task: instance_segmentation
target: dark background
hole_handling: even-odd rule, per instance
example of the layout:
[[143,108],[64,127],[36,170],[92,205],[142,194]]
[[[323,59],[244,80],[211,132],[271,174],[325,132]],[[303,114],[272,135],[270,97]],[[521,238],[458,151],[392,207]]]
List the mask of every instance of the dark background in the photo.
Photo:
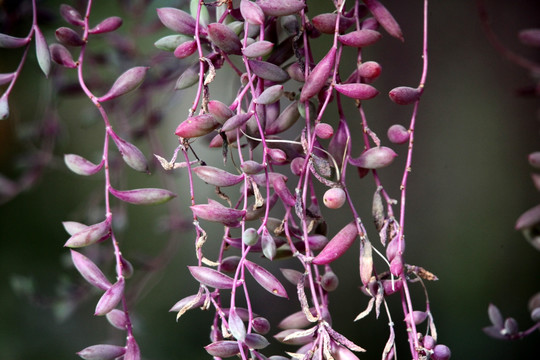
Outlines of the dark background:
[[[507,342],[490,339],[480,329],[488,325],[487,308],[490,301],[498,305],[505,316],[514,316],[524,329],[531,324],[526,305],[530,296],[539,291],[540,255],[513,228],[519,214],[538,203],[539,196],[532,183],[526,154],[539,150],[538,99],[516,96],[516,88],[535,84],[527,72],[501,57],[490,45],[482,31],[475,1],[430,1],[429,73],[417,121],[413,170],[410,177],[407,207],[407,262],[425,267],[435,273],[441,280],[427,285],[440,342],[451,347],[454,359],[483,359],[540,358],[537,333],[521,341]],[[122,344],[124,334],[92,315],[99,293],[86,294],[70,264],[68,251],[62,247],[67,237],[60,223],[66,220],[84,220],[93,198],[101,196],[102,178],[85,179],[67,172],[60,157],[65,153],[99,154],[103,128],[85,99],[69,98],[60,104],[59,122],[63,125],[52,160],[35,186],[0,207],[0,348],[1,359],[74,359],[74,353],[89,345],[109,341]],[[171,262],[158,264],[132,309],[137,337],[145,359],[208,358],[202,347],[207,344],[211,314],[194,310],[177,322],[168,309],[178,300],[197,291],[185,265],[195,264],[192,229],[174,237]],[[411,109],[390,103],[384,94],[397,85],[416,86],[421,73],[421,0],[400,1],[384,1],[402,27],[406,39],[404,44],[385,35],[380,45],[366,51],[366,57],[380,62],[384,71],[375,84],[382,95],[365,106],[370,125],[385,141],[384,130],[393,123],[407,124]],[[11,118],[0,123],[0,172],[16,178],[27,159],[24,155],[33,153],[40,146],[30,140],[33,125],[39,122],[52,88],[39,72],[34,55],[30,55],[10,100]],[[333,267],[340,278],[340,287],[330,298],[335,327],[369,351],[361,359],[379,359],[388,332],[385,318],[351,322],[365,306],[368,300],[358,292],[357,257],[349,253]],[[124,251],[140,273],[127,286],[139,287],[149,269],[146,261],[167,247],[168,235],[157,230],[166,206],[148,208],[128,207],[127,227],[120,232]],[[538,62],[539,52],[519,44],[516,35],[520,29],[540,26],[540,8],[536,0],[500,1],[487,1],[494,31],[509,48]],[[176,142],[171,130],[183,119],[193,94],[185,92],[167,105],[170,112],[158,136],[166,154],[171,154]],[[383,181],[396,199],[406,149],[398,149],[400,156],[393,167],[380,172]],[[298,308],[278,299],[269,309],[262,306],[270,303],[267,293],[261,293],[258,313],[277,319]],[[355,180],[351,170],[349,186],[359,190],[354,196],[368,211],[373,187],[371,179]],[[0,50],[0,73],[14,70],[21,52]],[[160,186],[158,178],[127,172],[126,186]],[[178,172],[173,190],[181,195],[174,202],[184,210],[187,190],[185,173]],[[106,15],[122,14],[116,2],[96,2],[96,20]],[[233,86],[224,75],[216,80],[214,93],[225,102]],[[398,299],[390,298],[398,338],[404,338]],[[65,25],[56,17],[42,27],[48,40],[52,42],[55,26]],[[28,17],[9,27],[23,37],[29,29]],[[58,1],[41,1],[38,5],[57,17]],[[151,45],[159,36],[140,39],[149,54],[155,53]],[[422,309],[423,293],[416,287],[413,292],[416,307]],[[342,215],[328,222],[337,229],[348,220]],[[7,21],[5,10],[13,3],[0,1],[1,21]],[[178,2],[153,2],[150,7],[179,6]],[[398,351],[399,358],[409,358],[403,340]],[[126,28],[133,30],[137,25],[126,18]],[[309,5],[314,14],[323,1]],[[321,46],[316,56],[320,60],[327,48]],[[149,158],[152,152],[144,145],[139,145]],[[351,56],[342,58],[342,67],[346,67]],[[349,120],[357,117],[351,106]],[[147,17],[153,16],[155,10],[149,8]]]

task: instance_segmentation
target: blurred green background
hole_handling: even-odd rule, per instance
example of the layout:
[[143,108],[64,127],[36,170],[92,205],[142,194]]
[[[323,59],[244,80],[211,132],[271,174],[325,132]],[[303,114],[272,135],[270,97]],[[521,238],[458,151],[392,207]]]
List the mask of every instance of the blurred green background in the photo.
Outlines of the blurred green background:
[[[531,323],[526,306],[529,297],[540,290],[540,255],[513,228],[519,214],[538,203],[540,197],[531,182],[527,154],[539,150],[538,99],[516,96],[516,88],[535,84],[527,72],[501,57],[490,45],[481,29],[475,1],[430,1],[429,74],[417,121],[413,170],[410,177],[407,206],[407,262],[424,267],[437,275],[441,281],[427,284],[440,342],[451,347],[454,359],[495,359],[540,358],[538,332],[521,341],[507,342],[490,339],[480,330],[488,324],[487,307],[490,302],[497,304],[505,316],[514,316],[524,330]],[[75,351],[99,342],[123,343],[123,332],[110,328],[105,319],[92,316],[99,292],[88,292],[69,262],[69,252],[62,247],[67,237],[60,222],[101,216],[90,203],[99,202],[103,181],[99,175],[88,179],[71,174],[63,167],[62,154],[74,152],[96,160],[102,145],[102,125],[83,97],[67,97],[59,104],[57,141],[52,158],[36,185],[0,207],[0,358],[11,360],[75,359]],[[137,276],[128,283],[128,290],[142,289],[132,309],[138,341],[145,359],[210,358],[201,347],[207,344],[211,314],[195,310],[185,315],[178,323],[168,310],[178,299],[194,293],[197,289],[185,266],[195,264],[192,227],[169,238],[161,223],[168,206],[145,208],[126,207],[126,227],[118,230],[124,253],[134,263]],[[371,128],[386,142],[385,130],[394,123],[406,124],[412,108],[393,105],[384,94],[397,85],[416,86],[421,73],[421,0],[385,1],[405,32],[405,44],[385,35],[380,45],[366,51],[365,59],[379,61],[384,71],[375,84],[382,95],[365,105]],[[33,134],[50,99],[51,86],[40,73],[32,53],[10,98],[11,118],[0,123],[0,172],[14,179],[31,160],[25,155],[37,153],[44,144],[32,142]],[[351,322],[367,303],[367,298],[360,294],[356,254],[346,254],[333,268],[340,278],[340,288],[330,297],[334,326],[369,351],[360,359],[379,359],[388,332],[385,318]],[[487,1],[494,31],[509,48],[533,60],[540,61],[540,52],[518,44],[516,36],[519,29],[540,27],[540,3],[531,0],[503,1]],[[157,101],[165,108],[164,122],[156,135],[167,158],[176,145],[172,130],[184,119],[194,93],[189,91],[170,97],[173,79]],[[297,309],[297,300],[278,300],[268,309],[269,295],[261,291],[256,312],[275,320]],[[14,21],[6,15],[19,1],[0,1],[1,30],[24,37],[29,28],[29,14]],[[65,25],[58,16],[59,1],[41,1],[44,34],[51,43],[55,27]],[[354,196],[360,208],[365,201],[365,223],[371,224],[368,216],[373,187],[369,177],[358,182],[350,170],[349,188],[358,189]],[[380,171],[383,182],[396,199],[405,149],[396,149],[400,155],[394,167]],[[162,186],[156,167],[150,177],[128,171],[121,188]],[[230,75],[220,74],[212,88],[218,100],[228,101],[236,83]],[[186,172],[175,172],[172,190],[180,194],[172,206],[186,212]],[[94,2],[96,20],[108,15],[122,15],[121,2]],[[0,50],[0,72],[14,71],[22,52]],[[151,45],[159,36],[140,33],[136,44],[150,54],[159,53]],[[399,338],[404,339],[398,299],[390,298]],[[332,232],[336,232],[348,217],[327,211]],[[160,6],[181,6],[179,2],[156,1],[151,3],[145,19],[149,20]],[[219,150],[206,154],[201,144],[198,149],[209,163],[220,164]],[[331,8],[325,1],[308,2],[312,13]],[[123,28],[137,34],[137,19],[127,17]],[[342,69],[354,66],[352,53],[342,59]],[[415,305],[422,309],[423,294],[415,287]],[[408,359],[406,345],[401,339],[398,357]],[[141,141],[139,145],[149,159],[152,151]],[[164,252],[166,256],[149,265],[148,260]],[[327,48],[317,46],[316,58],[320,59]],[[358,118],[351,105],[348,120]],[[82,10],[85,3],[77,0],[73,5]],[[294,262],[286,262],[273,268],[293,266]],[[205,202],[202,189],[198,201]],[[337,119],[326,119],[335,125]]]

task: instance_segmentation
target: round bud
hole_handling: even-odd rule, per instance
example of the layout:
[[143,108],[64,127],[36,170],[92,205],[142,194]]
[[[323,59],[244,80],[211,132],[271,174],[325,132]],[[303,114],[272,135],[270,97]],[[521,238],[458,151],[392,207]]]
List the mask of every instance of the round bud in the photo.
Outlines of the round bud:
[[342,188],[339,188],[335,187],[337,188],[332,188],[326,191],[323,197],[323,201],[326,207],[330,208],[331,209],[338,209],[342,207],[345,202],[346,198],[346,194]]
[[401,125],[397,124],[395,124],[390,127],[387,132],[388,139],[393,143],[398,144],[403,144],[408,142],[410,137],[410,135],[407,129]]
[[423,339],[423,345],[425,349],[431,350],[435,347],[436,343],[432,336],[428,335],[425,335]]
[[336,274],[330,271],[327,271],[321,278],[321,285],[324,290],[328,292],[334,291],[337,287],[339,284],[339,280]]
[[258,240],[258,235],[256,229],[252,228],[248,228],[243,232],[242,236],[242,240],[244,244],[248,246],[252,246],[256,244]]
[[332,137],[334,132],[332,126],[326,123],[320,123],[315,126],[315,134],[320,138],[324,139],[328,139]]
[[282,164],[286,162],[287,161],[287,157],[285,152],[283,150],[279,149],[268,149],[268,154],[274,163],[278,164]]
[[258,333],[263,335],[267,334],[270,330],[270,324],[268,320],[266,318],[262,317],[254,317],[252,321],[252,325],[254,330]]
[[439,344],[434,347],[432,357],[430,357],[434,360],[446,360],[450,359],[451,355],[451,352],[449,348],[445,345]]
[[292,160],[290,165],[291,171],[294,175],[299,176],[301,173],[305,160],[305,159],[301,157],[297,157]]

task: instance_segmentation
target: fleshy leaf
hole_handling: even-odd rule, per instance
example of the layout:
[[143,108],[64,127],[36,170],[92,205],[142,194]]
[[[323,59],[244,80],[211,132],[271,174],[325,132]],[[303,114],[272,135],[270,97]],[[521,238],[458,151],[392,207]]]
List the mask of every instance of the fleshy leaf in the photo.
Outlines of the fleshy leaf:
[[225,358],[234,356],[240,352],[239,346],[237,341],[232,341],[223,340],[219,341],[216,341],[206,346],[205,345],[205,350],[211,355],[215,357],[221,357]]
[[314,264],[321,265],[325,265],[330,263],[334,261],[341,256],[350,248],[358,234],[356,223],[352,221],[338,232],[323,249],[312,261]]
[[110,236],[111,230],[111,223],[110,219],[107,219],[102,222],[89,226],[71,236],[64,245],[66,247],[75,248],[87,246],[95,243],[100,242],[106,239]]
[[35,34],[36,48],[36,54],[38,61],[40,67],[47,78],[50,71],[50,65],[51,59],[48,45],[41,31],[36,24],[34,27]]
[[140,349],[136,341],[133,336],[129,336],[127,342],[126,347],[126,351],[123,360],[140,360],[141,355],[140,353]]
[[236,312],[235,308],[231,308],[229,312],[229,316],[228,321],[229,329],[234,338],[239,341],[243,341],[246,337],[246,329],[244,323],[240,317]]
[[124,288],[125,282],[123,276],[105,292],[98,302],[96,306],[94,315],[99,316],[105,315],[109,312],[115,308],[122,298],[124,294]]
[[88,176],[92,175],[100,171],[103,165],[103,162],[101,162],[97,165],[82,157],[78,155],[72,154],[64,154],[64,160],[68,168],[75,173],[79,175]]
[[124,161],[128,166],[137,171],[142,172],[148,173],[148,167],[147,163],[146,158],[140,150],[134,145],[128,142],[116,135],[117,134],[112,133],[112,138],[116,145]]
[[91,284],[103,290],[108,290],[112,286],[111,282],[107,279],[103,273],[90,259],[83,255],[71,249],[71,255],[73,263],[79,272],[83,277],[87,281]]
[[350,158],[349,161],[351,165],[359,167],[366,169],[377,169],[389,166],[397,155],[393,150],[387,147],[381,146],[371,148],[362,153],[358,158]]
[[114,31],[120,27],[122,25],[123,21],[120,17],[114,16],[106,18],[97,25],[91,29],[89,31],[90,34],[98,34],[110,32]]
[[377,0],[362,0],[381,26],[392,36],[401,40],[404,41],[403,35],[401,29],[399,25],[395,19],[387,9]]
[[259,265],[247,260],[246,259],[245,264],[248,270],[255,280],[264,288],[269,292],[279,297],[288,298],[288,296],[285,289],[278,279],[273,276],[270,272]]
[[65,67],[70,68],[76,68],[77,66],[73,59],[69,50],[60,44],[51,44],[50,48],[51,57],[54,62]]
[[255,2],[263,11],[267,16],[283,16],[287,15],[296,14],[300,12],[305,7],[305,3],[303,1],[295,0],[259,0]]
[[195,35],[195,31],[196,23],[195,19],[189,14],[181,10],[169,7],[162,8],[158,8],[157,13],[160,20],[166,27],[176,32],[186,35]]
[[126,313],[123,311],[118,309],[114,309],[112,310],[106,314],[106,317],[110,324],[116,328],[120,330],[126,330],[127,320]]
[[331,73],[334,67],[335,60],[337,48],[336,47],[332,47],[322,60],[314,67],[312,71],[308,76],[302,89],[300,96],[300,102],[304,102],[309,99],[315,95],[322,89]]
[[118,77],[108,92],[103,96],[98,99],[99,102],[104,102],[116,98],[136,89],[143,81],[148,68],[149,67],[140,66],[131,68]]
[[151,205],[160,204],[169,201],[177,195],[165,189],[153,188],[143,188],[123,191],[115,189],[111,187],[110,190],[111,194],[122,201],[137,205]]
[[31,38],[23,38],[11,36],[3,33],[0,33],[0,48],[16,48],[24,46],[29,43],[30,39]]
[[113,345],[105,344],[99,344],[88,347],[82,350],[77,353],[82,359],[89,360],[113,360],[125,354],[126,348],[122,346]]
[[213,269],[205,267],[195,266],[188,266],[188,268],[193,277],[202,284],[218,289],[232,289],[234,284],[234,279]]

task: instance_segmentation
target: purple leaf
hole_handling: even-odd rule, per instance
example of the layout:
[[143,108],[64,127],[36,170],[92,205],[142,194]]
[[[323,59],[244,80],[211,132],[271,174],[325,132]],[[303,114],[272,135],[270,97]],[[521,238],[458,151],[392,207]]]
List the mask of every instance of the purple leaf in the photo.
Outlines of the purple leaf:
[[404,41],[403,35],[400,26],[388,10],[377,0],[362,0],[375,18],[380,24],[390,35],[403,41]]
[[422,88],[415,88],[403,86],[401,87],[397,87],[393,89],[389,92],[389,96],[391,100],[397,104],[402,105],[406,105],[411,104],[419,100],[422,93]]
[[63,18],[69,23],[75,26],[84,26],[84,22],[81,15],[77,10],[70,6],[63,3],[60,7],[60,13]]
[[110,32],[114,31],[120,27],[122,25],[123,21],[120,17],[114,16],[106,18],[97,25],[91,29],[89,31],[90,34],[98,34]]
[[338,40],[344,45],[359,48],[371,45],[377,42],[382,36],[378,31],[366,29],[361,29],[363,30],[358,30],[351,32],[347,34],[338,36]]
[[78,352],[77,355],[86,360],[112,360],[117,358],[125,354],[126,348],[122,346],[103,344],[99,345],[94,345],[86,348]]
[[126,141],[118,136],[113,132],[111,132],[111,136],[119,151],[124,161],[128,166],[137,171],[142,172],[148,173],[148,167],[146,159],[142,152],[134,145]]
[[79,175],[88,176],[92,175],[100,171],[103,165],[103,162],[101,162],[97,165],[82,157],[78,155],[72,154],[65,154],[64,159],[66,165],[71,171]]
[[247,260],[246,259],[245,264],[248,270],[255,280],[264,288],[271,293],[277,296],[281,297],[288,298],[287,294],[285,289],[278,279],[273,276],[270,272],[259,265]]
[[253,318],[252,323],[253,328],[257,333],[262,334],[267,334],[270,330],[270,323],[266,318],[258,316],[258,317]]
[[289,78],[289,76],[286,71],[285,71],[278,66],[272,63],[264,61],[258,60],[248,60],[249,67],[254,74],[259,77],[265,80],[271,81],[277,83],[281,83],[287,81]]
[[90,259],[83,255],[71,249],[71,255],[73,263],[79,272],[83,277],[87,281],[94,286],[102,290],[106,291],[112,286],[111,282],[107,279],[103,273]]
[[190,40],[192,41],[187,41],[177,46],[174,51],[174,56],[180,59],[183,59],[192,55],[197,49],[197,42],[194,40]]
[[30,38],[23,38],[11,36],[3,33],[0,33],[0,48],[16,48],[24,46],[30,42]]
[[75,248],[87,246],[99,242],[103,241],[109,237],[111,232],[111,224],[110,217],[104,221],[87,227],[76,233],[71,236],[64,245],[66,247]]
[[50,61],[51,61],[49,49],[46,40],[38,26],[34,25],[35,36],[36,46],[36,54],[38,61],[38,63],[45,76],[48,77],[50,70]]
[[125,312],[121,310],[117,309],[113,309],[105,315],[110,324],[116,328],[120,330],[126,330],[126,327],[128,320]]
[[265,168],[265,166],[257,162],[250,160],[248,160],[243,162],[240,166],[241,169],[245,174],[252,175],[262,172]]
[[267,105],[270,104],[274,103],[280,99],[284,92],[284,88],[283,85],[274,85],[264,90],[253,102],[257,104]]
[[140,349],[136,341],[133,337],[134,336],[128,336],[128,338],[126,346],[126,351],[123,360],[140,360],[141,356],[140,353]]
[[363,168],[368,169],[377,169],[389,166],[397,155],[393,150],[387,147],[382,146],[380,147],[374,147],[369,149],[364,152],[357,158],[350,158],[349,163],[354,166]]
[[253,112],[248,112],[250,113],[243,113],[237,114],[231,117],[227,120],[224,123],[221,129],[222,132],[226,132],[231,131],[243,126],[245,124],[252,118],[253,114]]
[[255,2],[263,11],[267,16],[282,16],[296,14],[303,10],[305,6],[304,1],[294,0],[259,0]]
[[224,124],[226,120],[233,116],[234,116],[234,112],[225,104],[217,100],[212,100],[208,102],[208,110],[220,124]]
[[372,86],[367,84],[359,83],[353,83],[351,84],[337,84],[334,86],[335,90],[344,95],[351,98],[361,100],[366,100],[374,98],[379,92]]
[[73,59],[69,50],[60,44],[52,44],[49,49],[50,51],[52,60],[56,63],[65,67],[70,68],[76,68],[77,66]]
[[239,341],[243,341],[246,337],[246,329],[244,323],[240,317],[236,312],[235,308],[231,308],[229,312],[228,323],[229,329],[234,338]]
[[251,349],[262,349],[266,347],[270,344],[266,338],[264,336],[257,334],[256,334],[251,333],[246,335],[245,340],[245,344]]
[[220,187],[226,187],[235,185],[239,183],[244,179],[244,175],[235,175],[221,169],[206,165],[207,166],[199,166],[192,169],[193,171],[200,179],[209,184]]
[[213,23],[208,25],[208,36],[211,42],[218,47],[227,54],[241,55],[241,51],[242,45],[238,36],[231,28],[224,24],[220,23]]
[[266,135],[273,135],[278,134],[287,130],[294,125],[299,118],[300,117],[300,113],[298,109],[298,101],[294,101],[288,105],[274,121],[266,125]]
[[334,261],[345,253],[352,245],[354,241],[358,234],[357,227],[355,221],[352,221],[338,232],[323,249],[312,261],[314,264],[321,265],[325,265],[330,263]]
[[272,42],[264,40],[260,41],[258,41],[253,43],[242,50],[243,55],[250,58],[255,58],[265,56],[269,54],[272,50],[274,46]]
[[315,95],[322,89],[331,73],[334,67],[336,52],[337,51],[336,47],[332,47],[322,60],[319,62],[308,76],[305,83],[300,95],[300,102],[304,102],[309,99]]
[[13,79],[15,75],[15,73],[11,72],[13,73],[0,73],[0,86],[3,85],[10,83]]
[[215,357],[221,357],[225,358],[234,356],[240,352],[239,346],[237,341],[227,341],[223,340],[221,341],[217,341],[205,346],[205,350],[211,355]]
[[115,308],[122,298],[124,294],[124,287],[125,283],[124,278],[120,278],[117,282],[110,287],[102,296],[98,302],[96,306],[94,315],[99,316],[105,315],[109,312]]
[[77,32],[70,28],[66,27],[59,27],[55,32],[55,36],[58,41],[64,45],[68,46],[79,47],[85,44],[85,42]]
[[183,122],[179,124],[175,131],[176,135],[183,138],[190,138],[199,137],[207,134],[213,131],[219,126],[219,122],[216,120],[212,114],[203,114],[190,117]]
[[538,205],[526,211],[520,216],[516,222],[515,227],[516,230],[522,230],[533,226],[539,223],[540,223],[540,205]]
[[137,205],[151,205],[160,204],[168,201],[175,197],[177,195],[167,190],[156,188],[145,188],[122,191],[110,187],[110,193],[122,201]]
[[[316,16],[312,18],[312,23],[315,28],[322,33],[329,34],[334,34],[336,21],[337,21],[337,13],[324,13]],[[339,33],[344,33],[350,26],[354,24],[354,19],[341,15],[340,18],[339,29]]]
[[248,0],[241,0],[240,5],[240,11],[242,16],[249,24],[260,25],[264,24],[265,16],[263,11],[260,6],[255,3]]
[[213,269],[207,267],[193,266],[188,266],[189,271],[194,278],[202,284],[208,286],[218,289],[232,289],[234,285],[234,279]]
[[176,32],[187,35],[195,35],[196,20],[192,16],[185,12],[181,10],[168,7],[163,8],[158,8],[157,13],[160,20],[166,27]]
[[106,94],[98,99],[99,102],[104,102],[116,98],[136,89],[143,81],[148,68],[149,67],[140,66],[138,67],[134,67],[126,71],[121,75],[119,76],[110,89]]
[[221,205],[213,204],[200,204],[191,206],[191,210],[193,211],[194,215],[200,218],[210,221],[218,222],[222,223],[226,225],[230,225],[237,224],[239,219],[245,215],[245,210],[239,210],[226,207]]
[[[304,328],[312,324],[307,318],[303,310],[300,310],[284,318],[277,326],[282,329],[288,330],[289,329],[297,329]],[[316,316],[316,311],[314,307],[309,309],[313,316]]]

